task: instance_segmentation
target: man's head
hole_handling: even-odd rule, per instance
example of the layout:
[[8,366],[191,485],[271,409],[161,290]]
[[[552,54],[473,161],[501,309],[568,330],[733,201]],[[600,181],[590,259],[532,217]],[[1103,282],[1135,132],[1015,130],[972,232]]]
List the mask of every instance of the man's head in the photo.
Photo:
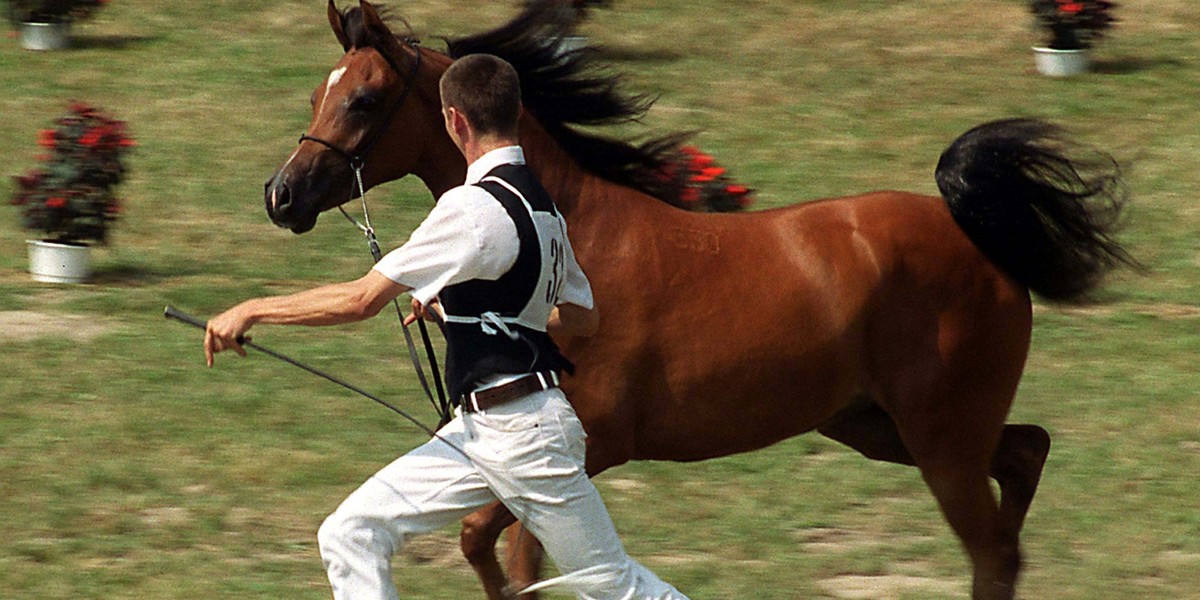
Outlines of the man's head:
[[453,121],[455,112],[464,117],[477,137],[490,138],[516,139],[518,121],[521,111],[521,95],[518,75],[510,64],[496,56],[485,54],[471,54],[458,59],[442,75],[439,85],[443,111],[447,120],[448,128],[454,136]]

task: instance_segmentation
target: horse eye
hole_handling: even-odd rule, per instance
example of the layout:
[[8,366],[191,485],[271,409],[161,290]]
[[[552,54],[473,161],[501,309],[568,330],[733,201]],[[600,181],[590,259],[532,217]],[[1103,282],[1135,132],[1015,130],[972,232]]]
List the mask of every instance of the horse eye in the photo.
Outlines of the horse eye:
[[354,99],[351,103],[349,107],[351,111],[357,111],[364,112],[372,110],[378,106],[380,102],[379,96],[374,94],[365,94]]

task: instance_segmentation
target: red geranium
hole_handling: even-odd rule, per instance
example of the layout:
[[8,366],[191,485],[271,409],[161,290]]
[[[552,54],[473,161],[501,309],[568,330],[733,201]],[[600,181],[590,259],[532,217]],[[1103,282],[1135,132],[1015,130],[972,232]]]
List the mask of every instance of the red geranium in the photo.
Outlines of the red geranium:
[[1117,4],[1108,0],[1031,0],[1030,10],[1036,17],[1038,25],[1049,33],[1049,48],[1062,50],[1088,48],[1106,32],[1117,20],[1111,14]]
[[119,206],[113,190],[125,177],[124,154],[136,143],[125,132],[125,124],[84,103],[71,103],[69,113],[58,120],[53,128],[40,131],[37,136],[38,144],[49,151],[38,158],[42,165],[14,178],[17,185],[11,203],[23,207],[22,219],[25,228],[41,231],[47,240],[70,243],[105,240],[108,226],[118,216]]
[[709,212],[725,212],[741,210],[752,202],[751,189],[728,181],[725,168],[717,165],[713,157],[690,145],[675,148],[675,154],[667,159],[659,170],[657,179],[666,184],[668,191],[665,197],[674,204],[689,210]]

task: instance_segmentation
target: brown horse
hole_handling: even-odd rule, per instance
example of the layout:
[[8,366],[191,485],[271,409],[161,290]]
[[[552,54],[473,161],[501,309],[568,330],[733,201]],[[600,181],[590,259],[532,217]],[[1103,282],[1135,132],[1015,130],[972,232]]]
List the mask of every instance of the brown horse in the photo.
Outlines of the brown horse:
[[[667,141],[636,146],[572,128],[634,118],[647,105],[618,91],[613,79],[592,69],[589,53],[556,51],[555,41],[563,32],[535,6],[498,30],[449,41],[444,55],[394,35],[368,2],[342,13],[330,2],[329,21],[346,53],[313,94],[313,121],[299,147],[266,185],[266,208],[274,223],[299,233],[312,229],[320,213],[349,201],[356,166],[368,187],[414,173],[436,197],[464,180],[465,164],[443,129],[437,81],[454,58],[478,51],[496,54],[514,64],[522,78],[526,110],[520,135],[529,161],[565,215],[580,263],[593,282],[602,328],[593,338],[557,340],[579,369],[564,385],[588,433],[587,467],[593,475],[631,460],[692,461],[751,451],[814,429],[874,459],[916,466],[972,561],[975,599],[1012,599],[1020,565],[1018,538],[1051,442],[1041,426],[1005,424],[1026,359],[1031,333],[1031,291],[1051,300],[1075,301],[1097,286],[1108,269],[1131,260],[1110,235],[1124,205],[1114,164],[1101,162],[1102,171],[1080,170],[1057,129],[1036,120],[1005,120],[977,126],[949,145],[936,169],[941,198],[898,192],[878,192],[750,213],[700,214],[672,207],[655,184]],[[492,598],[505,598],[504,577],[494,556],[494,541],[513,518],[499,505],[464,520],[463,547]],[[537,555],[526,554],[509,575],[520,583],[536,579]],[[988,483],[991,477],[1000,484],[999,502]]]

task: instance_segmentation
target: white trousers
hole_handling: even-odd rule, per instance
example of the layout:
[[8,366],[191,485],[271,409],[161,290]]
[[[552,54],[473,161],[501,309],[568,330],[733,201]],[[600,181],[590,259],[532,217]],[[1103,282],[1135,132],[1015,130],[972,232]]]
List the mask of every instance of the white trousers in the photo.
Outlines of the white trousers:
[[399,596],[392,580],[391,558],[411,536],[440,529],[499,498],[538,540],[579,597],[590,600],[687,599],[680,592],[628,557],[599,494],[584,470],[585,435],[580,421],[560,390],[551,388],[482,412],[460,414],[438,434],[465,452],[466,456],[436,438],[392,462],[352,493],[322,525],[318,533],[319,547],[336,600],[396,600]]

